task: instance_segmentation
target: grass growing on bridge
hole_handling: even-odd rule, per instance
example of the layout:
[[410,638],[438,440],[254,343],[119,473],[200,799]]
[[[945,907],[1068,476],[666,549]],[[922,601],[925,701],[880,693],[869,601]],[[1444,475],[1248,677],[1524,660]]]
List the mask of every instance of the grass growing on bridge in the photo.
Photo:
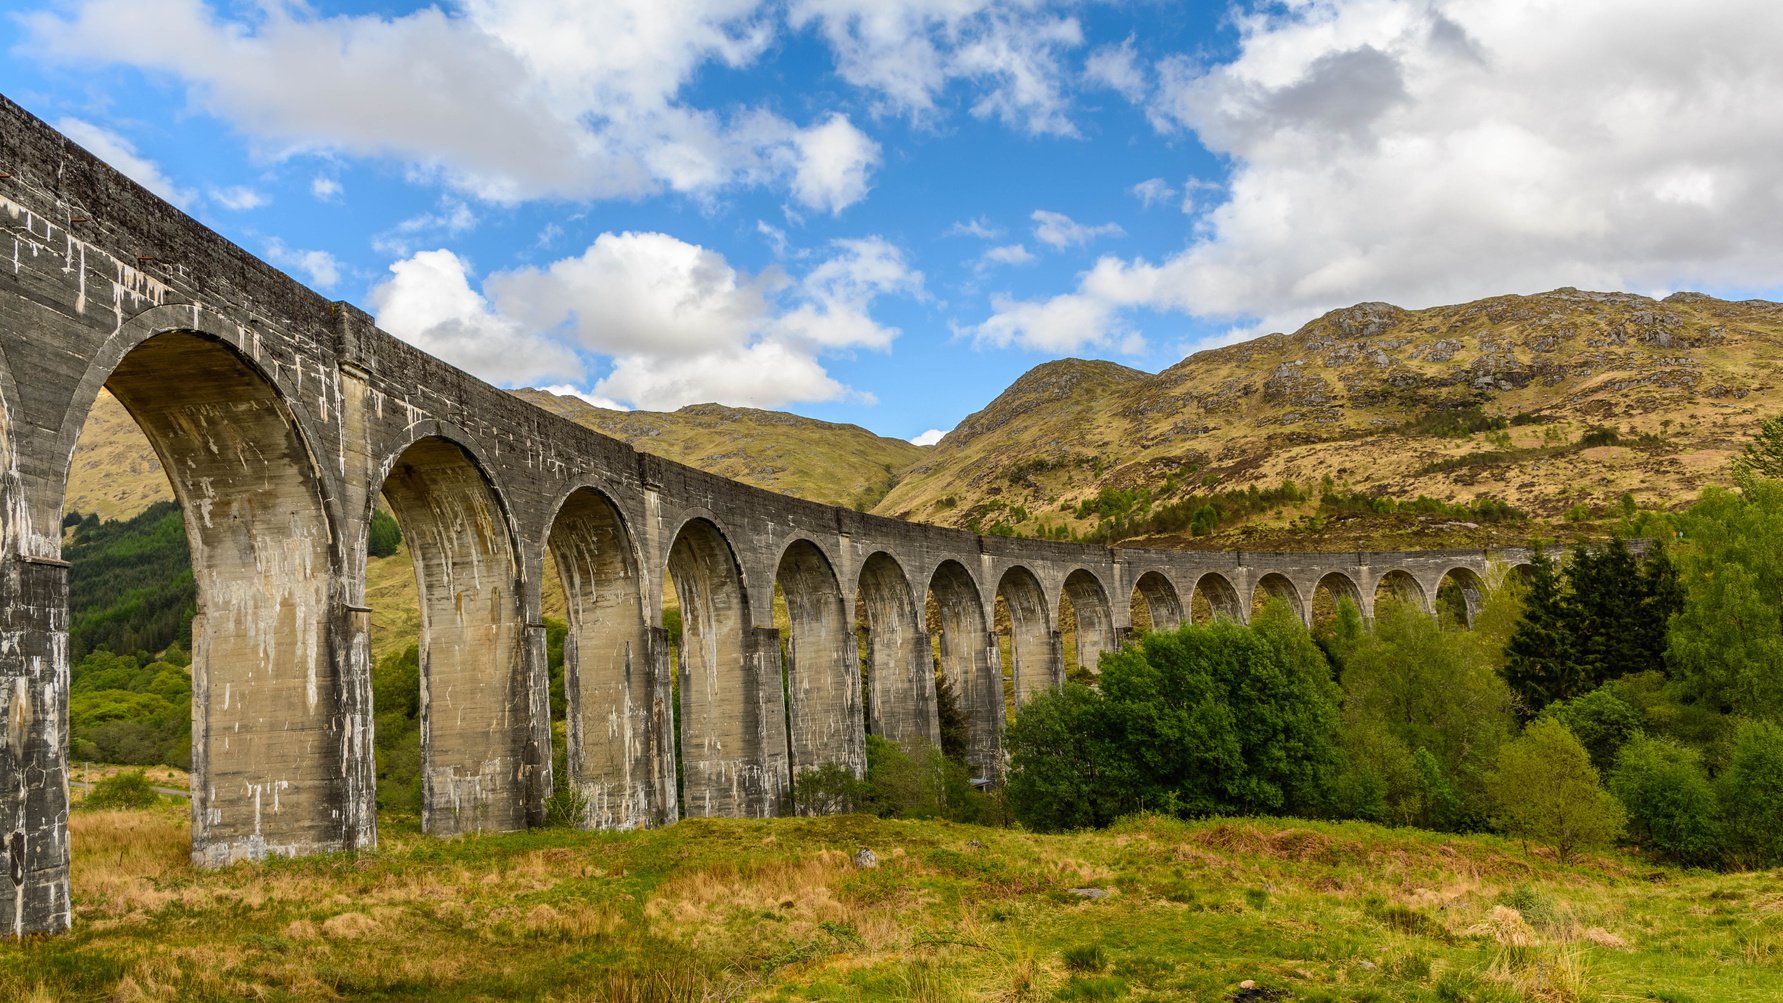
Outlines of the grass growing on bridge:
[[[1616,855],[1561,868],[1504,840],[1286,820],[1132,821],[1107,832],[1048,837],[935,822],[892,822],[863,817],[691,822],[644,833],[541,832],[441,841],[386,824],[381,852],[197,872],[185,865],[187,818],[172,810],[74,813],[76,932],[0,947],[0,1000],[701,1000],[1568,1000],[1761,1001],[1783,996],[1783,874],[1716,875],[1659,869]],[[880,867],[857,871],[849,858],[863,845],[876,851]]]

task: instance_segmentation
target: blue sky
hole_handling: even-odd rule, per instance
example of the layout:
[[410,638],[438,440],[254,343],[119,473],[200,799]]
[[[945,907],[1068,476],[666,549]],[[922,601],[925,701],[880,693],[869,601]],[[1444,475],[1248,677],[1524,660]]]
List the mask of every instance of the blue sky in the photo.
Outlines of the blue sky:
[[387,329],[500,385],[546,385],[612,405],[666,409],[706,400],[788,409],[905,438],[948,429],[1038,362],[1066,356],[1101,357],[1155,372],[1197,349],[1302,324],[1327,309],[1373,299],[1414,307],[1565,286],[1778,298],[1782,272],[1783,6],[1749,0],[1679,4],[1654,0],[1305,0],[1251,5],[960,0],[460,0],[443,4],[144,0],[12,1],[0,21],[0,90],[223,234],[326,294],[366,306]]

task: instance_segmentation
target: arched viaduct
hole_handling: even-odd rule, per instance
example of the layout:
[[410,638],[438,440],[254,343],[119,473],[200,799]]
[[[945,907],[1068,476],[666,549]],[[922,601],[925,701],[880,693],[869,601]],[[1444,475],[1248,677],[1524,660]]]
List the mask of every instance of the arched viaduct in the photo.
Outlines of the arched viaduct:
[[[786,811],[792,775],[830,761],[861,770],[865,735],[936,739],[934,665],[952,680],[972,722],[970,763],[986,777],[999,773],[1006,698],[999,643],[1011,651],[1013,700],[1062,680],[1061,598],[1075,614],[1076,662],[1089,667],[1140,621],[1173,626],[1198,608],[1243,619],[1258,595],[1281,595],[1308,617],[1316,590],[1353,595],[1366,614],[1390,590],[1427,606],[1446,576],[1474,590],[1491,563],[1483,552],[1341,555],[1159,552],[998,538],[881,518],[771,494],[643,453],[529,405],[379,331],[359,309],[319,297],[162,202],[0,97],[0,713],[0,833],[11,878],[0,919],[15,935],[64,929],[69,921],[67,564],[61,558],[62,499],[75,442],[102,387],[119,397],[155,446],[185,513],[200,598],[194,629],[193,861],[202,864],[368,847],[376,844],[366,551],[369,519],[381,494],[395,512],[412,550],[421,597],[424,826],[434,833],[516,829],[539,822],[552,771],[541,585],[549,554],[567,596],[568,771],[586,798],[588,826],[639,827],[697,815],[764,816]],[[678,665],[672,665],[660,599],[670,577],[684,615]],[[787,599],[789,637],[773,627],[776,584]],[[997,600],[1008,609],[1008,640],[995,636]]]

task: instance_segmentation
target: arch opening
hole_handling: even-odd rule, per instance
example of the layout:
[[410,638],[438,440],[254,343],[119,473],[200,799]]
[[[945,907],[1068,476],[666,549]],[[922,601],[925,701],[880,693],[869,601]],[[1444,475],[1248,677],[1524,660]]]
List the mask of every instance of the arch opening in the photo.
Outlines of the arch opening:
[[934,639],[936,688],[944,679],[965,721],[964,750],[948,749],[949,737],[944,728],[940,737],[945,751],[962,754],[975,781],[996,782],[1001,779],[1001,732],[1004,715],[1002,687],[996,661],[996,650],[976,584],[960,562],[949,560],[939,565],[930,582],[928,597],[930,634]]
[[908,578],[896,560],[882,552],[873,553],[863,564],[857,590],[857,619],[862,635],[866,731],[905,746],[940,743],[934,691],[934,670],[929,640],[917,610]]
[[1429,612],[1430,606],[1423,586],[1409,573],[1401,569],[1392,569],[1382,576],[1376,585],[1374,603],[1377,608],[1383,600],[1396,601]]
[[547,553],[562,585],[568,626],[563,648],[567,780],[579,792],[584,811],[579,823],[586,828],[630,828],[662,824],[674,818],[674,781],[670,682],[645,622],[639,569],[631,536],[617,507],[605,495],[589,487],[572,491],[559,510],[547,536]]
[[717,526],[704,519],[693,519],[682,528],[669,551],[668,572],[679,607],[681,638],[678,646],[679,748],[683,816],[692,817],[770,817],[781,812],[789,781],[784,694],[778,656],[779,638],[771,626],[759,632],[751,625],[741,570],[729,543]]
[[1099,671],[1099,659],[1103,653],[1114,650],[1116,637],[1110,602],[1101,582],[1089,572],[1079,568],[1066,577],[1062,591],[1060,611],[1061,637],[1069,616],[1073,630],[1072,644],[1067,646],[1067,659],[1073,661],[1077,670],[1094,677]]
[[1261,577],[1254,588],[1251,602],[1250,617],[1254,618],[1271,599],[1278,599],[1284,601],[1304,623],[1306,619],[1306,609],[1298,590],[1286,576],[1272,572]]
[[1447,571],[1439,581],[1436,596],[1436,611],[1441,622],[1448,627],[1464,629],[1471,627],[1485,598],[1485,585],[1479,575],[1469,568],[1458,566]]
[[1328,637],[1334,629],[1341,603],[1346,600],[1353,603],[1359,615],[1366,609],[1360,587],[1353,578],[1342,572],[1333,571],[1326,574],[1320,578],[1313,593],[1311,626],[1315,634]]
[[1063,665],[1054,646],[1053,637],[1048,621],[1048,605],[1038,579],[1027,568],[1017,566],[1004,573],[997,587],[999,651],[1007,650],[1007,698],[1005,702],[1006,718],[1013,719],[1014,711],[1036,693],[1063,683]]
[[[339,572],[321,473],[295,411],[273,380],[221,339],[190,332],[168,332],[148,338],[123,355],[87,412],[81,440],[107,420],[133,424],[154,451],[175,503],[163,518],[181,522],[187,551],[170,559],[191,569],[193,592],[181,594],[164,580],[128,582],[174,570],[135,566],[93,576],[90,568],[70,569],[70,593],[77,604],[90,606],[108,592],[146,585],[165,609],[123,637],[76,628],[67,651],[76,677],[90,651],[149,652],[163,700],[190,701],[190,734],[167,737],[161,748],[139,750],[132,762],[190,759],[193,798],[192,860],[201,865],[372,846],[376,838],[368,732],[369,692],[333,629],[345,614],[333,595]],[[126,512],[165,496],[153,471],[127,488]],[[70,469],[64,506],[73,517],[91,480],[105,471]],[[92,747],[111,735],[75,733],[75,755],[96,758]],[[176,695],[170,684],[186,673],[173,650],[190,646],[189,689]],[[75,544],[100,507],[74,528]],[[191,601],[189,622],[178,608]]]
[[1240,622],[1245,620],[1244,611],[1237,590],[1225,576],[1214,572],[1210,572],[1198,578],[1191,597],[1190,616],[1194,623],[1205,624],[1217,619],[1224,619]]
[[[850,631],[843,596],[830,562],[816,545],[800,539],[783,553],[775,578],[784,596],[789,629],[784,639],[789,749],[793,776],[834,762],[857,776],[865,775],[865,741],[855,638]],[[794,805],[803,814],[807,807]]]
[[1164,631],[1172,630],[1182,625],[1186,616],[1181,599],[1173,583],[1160,572],[1149,571],[1139,576],[1130,599],[1135,634],[1153,630]]
[[[382,488],[412,558],[421,616],[418,653],[422,828],[434,835],[516,830],[542,821],[543,800],[551,785],[550,734],[547,684],[543,676],[543,627],[527,629],[517,549],[499,496],[476,459],[461,444],[435,435],[412,442],[395,458]],[[539,658],[529,661],[526,648],[536,641]]]

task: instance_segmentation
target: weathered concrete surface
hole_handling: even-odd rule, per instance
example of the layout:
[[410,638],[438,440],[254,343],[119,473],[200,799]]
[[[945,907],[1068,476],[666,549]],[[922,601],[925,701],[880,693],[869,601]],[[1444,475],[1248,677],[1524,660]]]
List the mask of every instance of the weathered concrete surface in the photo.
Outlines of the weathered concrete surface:
[[[185,512],[200,593],[195,656],[193,860],[203,863],[376,846],[365,543],[376,498],[387,495],[412,546],[423,605],[425,823],[435,833],[514,828],[537,822],[552,779],[540,591],[548,551],[570,599],[568,769],[594,827],[654,826],[687,815],[768,815],[788,810],[792,771],[834,762],[859,770],[866,729],[900,742],[937,742],[935,672],[951,680],[971,721],[969,760],[976,776],[1001,776],[1004,691],[992,618],[1000,592],[1010,612],[1019,700],[1063,678],[1056,613],[1067,595],[1078,617],[1079,657],[1088,665],[1131,630],[1136,600],[1157,624],[1213,612],[1243,619],[1260,593],[1282,595],[1308,616],[1321,580],[1372,612],[1378,594],[1427,604],[1446,576],[1474,592],[1493,560],[1481,552],[1351,555],[1150,552],[976,536],[792,500],[649,456],[533,407],[378,331],[361,310],[321,298],[174,210],[12,104],[0,98],[0,685],[7,732],[0,746],[0,821],[14,894],[0,897],[0,923],[16,935],[67,927],[67,598],[60,529],[68,466],[86,414],[103,386],[125,401],[162,458]],[[675,667],[657,599],[671,577],[682,604],[684,633]],[[784,666],[772,610],[777,580],[793,617]],[[866,688],[859,684],[855,628],[865,629]],[[931,629],[923,614],[932,592],[938,614]]]

